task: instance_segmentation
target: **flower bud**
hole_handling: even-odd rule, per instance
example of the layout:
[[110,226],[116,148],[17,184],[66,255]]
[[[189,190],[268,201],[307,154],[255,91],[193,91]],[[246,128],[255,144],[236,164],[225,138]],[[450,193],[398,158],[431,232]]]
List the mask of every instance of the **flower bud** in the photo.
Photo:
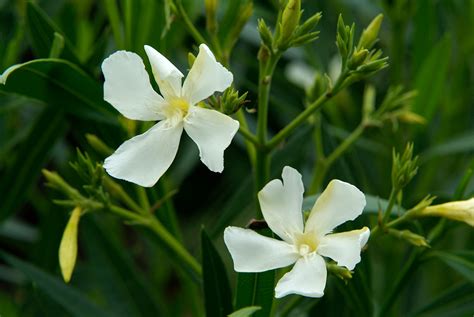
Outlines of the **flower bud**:
[[43,168],[42,172],[47,181],[47,185],[62,192],[72,200],[78,200],[82,199],[82,197],[80,193],[74,188],[69,185],[58,173],[49,171]]
[[389,227],[388,232],[389,234],[397,238],[405,240],[413,245],[420,247],[429,247],[429,245],[425,237],[422,236],[414,233],[409,230],[398,230],[390,228]]
[[310,31],[316,27],[320,20],[322,16],[322,12],[318,12],[305,21],[302,25],[297,28],[296,33],[299,36],[309,33]]
[[289,0],[283,11],[281,21],[279,26],[280,30],[278,42],[278,47],[285,49],[293,37],[293,34],[297,27],[299,23],[301,15],[301,0]]
[[239,92],[233,88],[228,88],[223,94],[221,98],[221,112],[222,112],[229,115],[234,113],[238,111],[246,102],[246,100],[247,92],[239,96]]
[[326,266],[328,271],[333,274],[339,278],[343,280],[347,280],[352,278],[352,272],[348,269],[344,267],[336,265],[337,264],[327,263]]
[[273,44],[273,37],[271,32],[269,28],[263,19],[258,19],[258,30],[262,41],[264,45],[265,45],[269,48],[272,48]]
[[188,64],[190,69],[192,67],[196,58],[196,56],[194,56],[190,51],[187,56]]
[[348,68],[351,69],[355,69],[359,66],[363,64],[369,54],[369,51],[365,49],[360,49],[362,50],[356,50],[352,55],[348,63]]
[[406,147],[404,152],[401,156],[399,153],[393,153],[392,174],[392,186],[395,188],[401,189],[405,187],[411,180],[416,174],[418,169],[417,165],[418,157],[413,157],[413,144],[409,143]]
[[361,49],[363,48],[367,49],[371,49],[377,40],[378,35],[383,18],[383,14],[379,14],[373,19],[367,28],[363,31],[358,44],[357,49]]
[[378,59],[373,61],[367,62],[356,69],[358,73],[367,74],[376,72],[388,66],[387,62],[388,58],[386,57],[384,58]]
[[455,201],[437,205],[429,206],[417,213],[417,216],[434,216],[447,218],[453,220],[460,221],[464,222],[473,227],[474,227],[474,197],[468,200],[460,201]]
[[66,283],[70,281],[75,265],[77,257],[77,248],[78,227],[80,218],[82,211],[81,207],[76,207],[73,211],[67,224],[63,234],[59,249],[59,262],[63,278]]
[[372,85],[367,85],[364,91],[363,104],[363,117],[367,120],[374,111],[375,107],[375,105],[376,91],[374,86]]
[[421,124],[421,125],[426,124],[426,119],[422,116],[411,111],[407,110],[399,115],[398,116],[399,119],[404,122],[408,123]]
[[111,155],[114,151],[109,147],[100,139],[95,135],[91,134],[86,134],[86,137],[87,141],[92,148],[98,153],[102,155],[107,156]]

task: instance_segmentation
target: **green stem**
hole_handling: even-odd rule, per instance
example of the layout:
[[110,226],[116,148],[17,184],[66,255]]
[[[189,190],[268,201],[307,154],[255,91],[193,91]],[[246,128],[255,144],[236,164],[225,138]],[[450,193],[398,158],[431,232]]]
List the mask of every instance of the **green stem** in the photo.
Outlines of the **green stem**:
[[192,275],[194,280],[202,278],[202,270],[200,265],[196,260],[183,246],[174,236],[169,233],[159,220],[158,220],[152,215],[146,216],[132,212],[117,206],[109,206],[108,210],[112,213],[120,217],[125,220],[147,227],[157,235],[168,249],[172,251],[175,255],[188,270]]
[[246,140],[255,146],[258,147],[260,146],[260,143],[256,136],[249,131],[246,126],[243,126],[239,117],[238,120],[240,122],[240,126],[239,131]]
[[389,199],[388,205],[384,213],[383,218],[383,222],[384,224],[387,223],[387,222],[390,217],[393,207],[394,207],[396,198],[400,190],[394,187],[393,187],[390,194]]
[[180,16],[185,26],[188,30],[188,31],[198,44],[199,43],[207,43],[207,42],[201,34],[196,28],[189,17],[180,0],[177,0],[176,3],[177,14]]
[[141,187],[142,186],[137,186],[136,189],[138,197],[138,200],[142,209],[142,213],[143,211],[146,213],[150,213],[150,204],[145,188]]
[[123,203],[129,208],[138,213],[143,213],[143,211],[141,207],[133,200],[123,188],[122,186],[111,179],[111,178],[107,176],[105,177],[104,178],[103,183],[108,192],[113,196]]
[[[270,93],[272,77],[277,63],[282,54],[278,52],[273,52],[268,56],[268,60],[259,59],[259,77],[258,100],[258,109],[257,130],[256,137],[259,145],[263,145],[267,142],[268,116],[269,94]],[[261,189],[269,179],[271,159],[270,158],[269,153],[264,146],[255,147],[256,152],[255,161],[255,181],[256,191]],[[257,217],[261,216],[259,209],[257,212]]]
[[174,236],[170,234],[162,224],[154,217],[150,217],[147,226],[149,228],[161,238],[164,243],[170,250],[174,252],[178,259],[182,261],[187,267],[192,274],[196,277],[200,279],[202,275],[202,271],[201,266],[196,260],[183,246]]
[[310,115],[321,107],[325,103],[332,97],[329,93],[324,93],[326,94],[321,95],[318,99],[311,104],[284,128],[273,137],[266,145],[267,148],[272,149],[274,148],[284,139],[300,125],[307,120]]
[[333,163],[349,149],[362,134],[367,126],[363,120],[357,127],[332,153],[325,158],[319,158],[317,161],[312,183],[310,187],[309,194],[314,194],[319,191],[320,191],[326,174]]
[[302,112],[295,118],[284,128],[273,137],[265,146],[270,150],[272,150],[291,133],[300,125],[306,121],[313,113],[319,109],[329,100],[345,87],[344,82],[347,76],[347,70],[343,70],[336,83],[333,88],[329,90],[312,103]]

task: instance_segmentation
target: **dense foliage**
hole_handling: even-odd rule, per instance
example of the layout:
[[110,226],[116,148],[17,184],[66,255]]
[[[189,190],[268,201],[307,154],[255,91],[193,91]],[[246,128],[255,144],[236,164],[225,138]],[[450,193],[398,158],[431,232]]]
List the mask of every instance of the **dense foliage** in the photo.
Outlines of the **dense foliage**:
[[[246,306],[261,306],[254,316],[267,316],[270,310],[280,316],[472,316],[474,309],[473,205],[470,221],[456,216],[416,218],[416,207],[470,199],[474,194],[474,38],[474,2],[468,0],[436,1],[426,0],[302,1],[298,26],[277,27],[292,15],[283,13],[287,1],[93,0],[45,1],[0,0],[0,71],[19,64],[1,77],[0,92],[0,316],[220,316]],[[151,128],[151,123],[127,120],[103,99],[102,61],[116,50],[134,51],[146,61],[144,44],[154,47],[183,71],[190,68],[201,44],[205,42],[234,76],[233,90],[209,99],[207,103],[239,120],[241,129],[225,153],[223,174],[213,173],[200,162],[197,146],[184,134],[175,161],[154,188],[145,188],[108,177],[100,164],[124,141]],[[233,270],[232,260],[222,240],[224,228],[230,225],[244,227],[253,219],[261,220],[256,193],[270,180],[280,177],[284,165],[299,169],[305,184],[304,212],[310,210],[317,196],[334,177],[355,185],[366,194],[367,205],[362,215],[340,230],[369,227],[373,236],[353,273],[330,266],[325,295],[317,299],[292,295],[274,300],[274,280],[285,272],[280,271],[243,278]],[[63,282],[57,256],[63,232],[79,200],[86,211],[78,228],[78,256],[70,283]],[[384,16],[378,36],[359,41],[367,27],[381,12]],[[286,130],[305,109],[314,109],[293,128]],[[271,235],[260,221],[253,221],[249,227]],[[268,105],[268,122],[258,116],[264,104]],[[271,87],[265,95],[264,76],[271,76]],[[401,216],[408,210],[415,210],[409,221]],[[124,213],[122,207],[133,210],[133,215]],[[250,307],[241,317],[254,313]],[[180,242],[186,251],[172,245]]]

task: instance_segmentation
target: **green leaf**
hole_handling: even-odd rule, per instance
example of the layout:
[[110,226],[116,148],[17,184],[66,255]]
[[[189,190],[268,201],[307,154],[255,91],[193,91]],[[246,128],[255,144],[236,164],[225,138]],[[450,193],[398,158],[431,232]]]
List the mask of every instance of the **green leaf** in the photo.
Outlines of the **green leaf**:
[[413,317],[418,316],[449,316],[447,315],[455,316],[466,315],[474,309],[474,285],[467,282],[455,285],[446,290],[418,309],[413,313],[409,315]]
[[[150,33],[155,27],[159,30],[163,30],[161,21],[157,21],[157,12],[156,8],[157,2],[153,0],[124,0],[124,19],[125,43],[126,49],[137,52],[143,50],[143,45],[148,43],[151,34],[157,38],[161,38],[159,32],[155,33]],[[157,25],[161,26],[158,28]]]
[[77,64],[80,64],[79,59],[74,51],[73,47],[62,31],[47,15],[42,9],[32,2],[28,2],[26,11],[27,23],[27,28],[33,49],[38,57],[48,57],[54,40],[54,33],[57,32],[63,36],[65,40],[65,45],[61,55],[60,56],[65,59]]
[[3,172],[0,184],[0,191],[2,195],[0,202],[0,222],[14,213],[17,209],[24,201],[30,190],[40,175],[40,171],[46,161],[51,150],[58,140],[62,138],[66,130],[66,123],[64,119],[64,115],[61,111],[57,111],[51,107],[47,107],[39,116],[29,132],[25,140],[20,144],[16,153],[16,160],[11,160],[13,164],[7,165],[6,171]]
[[236,303],[235,305],[237,309],[244,307],[257,305],[262,308],[262,309],[255,313],[255,317],[266,317],[270,315],[274,295],[275,273],[276,272],[273,270],[260,273],[238,273],[237,284]]
[[160,302],[156,290],[157,286],[153,284],[153,279],[147,278],[133,261],[128,250],[124,248],[114,237],[115,233],[111,228],[108,222],[95,221],[95,219],[84,219],[87,220],[81,230],[82,234],[80,239],[84,239],[85,251],[91,265],[97,268],[94,272],[92,278],[98,285],[101,289],[109,305],[111,312],[118,316],[158,316],[163,315],[159,307]]
[[227,316],[230,317],[248,317],[253,315],[256,311],[261,310],[261,307],[257,306],[249,306],[251,307],[246,307],[238,310]]
[[75,65],[67,61],[59,59],[38,59],[22,64],[15,65],[5,71],[0,77],[0,89],[0,93],[15,93],[42,101],[66,112],[79,117],[103,123],[116,124],[115,118],[116,113],[109,104],[103,100],[102,86],[79,68]]
[[465,250],[467,251],[448,252],[446,251],[436,251],[431,254],[437,257],[449,266],[460,274],[464,276],[466,279],[472,283],[474,283],[474,251]]
[[419,114],[427,119],[427,121],[430,121],[437,109],[440,103],[440,99],[444,90],[443,85],[445,86],[450,57],[451,45],[451,41],[449,37],[445,35],[439,42],[430,52],[420,67],[420,69],[415,79],[415,89],[417,90],[418,94],[413,106],[413,111]]
[[436,145],[429,147],[425,152],[421,154],[420,159],[420,163],[423,163],[432,159],[448,155],[452,155],[466,153],[470,153],[474,152],[474,132],[469,133],[458,136],[453,136],[449,138],[446,142]]
[[202,258],[203,268],[204,291],[205,299],[206,316],[211,317],[216,317],[225,316],[233,312],[231,291],[224,264],[220,256],[203,227],[201,231]]
[[53,300],[60,305],[73,316],[81,317],[88,316],[105,317],[111,316],[87,298],[88,297],[76,289],[65,284],[63,282],[47,273],[35,266],[6,253],[0,251],[0,256],[8,263],[22,272],[40,289]]
[[[262,309],[255,313],[255,317],[266,317],[270,316],[274,296],[275,278],[275,269],[260,273],[239,273],[237,279],[237,289],[235,303],[235,308],[239,309],[250,306],[258,306]],[[262,230],[259,230],[259,233],[268,236],[272,236],[270,229],[266,229]]]

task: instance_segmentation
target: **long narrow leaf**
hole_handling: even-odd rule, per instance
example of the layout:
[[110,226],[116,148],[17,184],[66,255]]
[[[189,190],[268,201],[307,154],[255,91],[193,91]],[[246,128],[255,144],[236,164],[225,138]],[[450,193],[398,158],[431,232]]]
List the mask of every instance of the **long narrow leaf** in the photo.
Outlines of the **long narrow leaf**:
[[82,317],[88,316],[103,317],[107,317],[111,316],[87,298],[88,297],[76,289],[66,284],[35,266],[6,253],[0,251],[0,256],[8,263],[24,273],[41,290],[53,300],[60,305],[73,316]]
[[[27,28],[30,38],[32,46],[38,58],[39,57],[48,57],[54,38],[55,31],[65,37],[64,33],[47,15],[39,6],[32,2],[28,2],[26,11],[27,21]],[[65,45],[61,57],[75,63],[79,64],[80,62],[74,50],[72,45],[66,37],[65,40]]]
[[66,124],[64,120],[64,115],[61,111],[57,111],[51,107],[47,107],[39,116],[30,131],[27,138],[21,143],[16,154],[16,158],[11,165],[8,166],[2,177],[2,181],[0,184],[0,191],[2,195],[0,202],[0,222],[16,212],[17,208],[25,201],[26,196],[40,175],[40,171],[47,159],[52,148],[56,143],[64,134],[66,130]]
[[224,264],[213,244],[206,232],[202,228],[201,235],[203,271],[204,288],[206,316],[211,317],[216,317],[225,316],[233,312],[232,302],[232,298],[228,279]]
[[22,64],[16,65],[4,72],[0,78],[0,83],[5,84],[0,86],[0,93],[11,93],[18,94],[32,98],[37,99],[73,115],[92,120],[104,123],[112,124],[116,123],[114,117],[116,113],[103,99],[102,86],[75,65],[67,61],[59,59],[38,59]]

